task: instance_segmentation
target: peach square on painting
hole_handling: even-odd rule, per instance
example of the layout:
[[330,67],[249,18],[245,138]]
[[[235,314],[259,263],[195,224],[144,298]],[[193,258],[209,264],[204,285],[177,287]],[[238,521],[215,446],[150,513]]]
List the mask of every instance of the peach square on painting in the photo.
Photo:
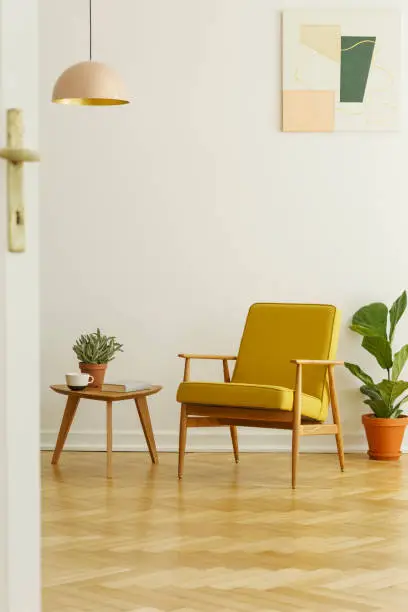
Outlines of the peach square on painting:
[[315,91],[283,90],[283,132],[330,132],[334,131],[335,123],[335,91]]

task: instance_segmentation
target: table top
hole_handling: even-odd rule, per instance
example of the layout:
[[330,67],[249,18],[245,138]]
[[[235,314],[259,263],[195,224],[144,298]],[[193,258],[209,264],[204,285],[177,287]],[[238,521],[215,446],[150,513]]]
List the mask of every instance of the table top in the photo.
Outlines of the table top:
[[159,392],[162,388],[161,386],[155,385],[143,390],[139,391],[126,392],[110,391],[103,387],[101,390],[92,388],[88,388],[81,391],[75,391],[70,389],[65,385],[51,385],[50,388],[57,393],[64,395],[74,395],[84,399],[108,401],[116,401],[134,399],[151,395]]

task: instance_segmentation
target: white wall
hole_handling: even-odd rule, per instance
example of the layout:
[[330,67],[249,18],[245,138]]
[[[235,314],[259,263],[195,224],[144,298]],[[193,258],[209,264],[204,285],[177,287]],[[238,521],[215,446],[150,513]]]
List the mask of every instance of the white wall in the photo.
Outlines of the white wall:
[[[1,390],[0,415],[0,612],[36,612],[40,611],[39,578],[39,331],[38,276],[38,166],[27,165],[24,172],[27,231],[27,248],[25,253],[17,254],[7,252],[6,163],[0,160],[0,209],[1,213],[0,266],[1,291],[0,304],[0,384]],[[6,145],[6,109],[14,107],[24,109],[25,137],[26,146],[34,148],[38,147],[38,37],[37,2],[32,0],[0,0],[0,146]]]
[[[390,303],[408,283],[406,159],[408,155],[408,133],[281,134],[280,129],[280,10],[292,7],[338,7],[338,1],[216,0],[94,0],[94,56],[110,63],[123,75],[133,101],[129,107],[109,109],[54,107],[48,103],[54,78],[69,64],[87,57],[87,13],[84,0],[72,0],[68,3],[43,0],[41,14],[41,127],[44,159],[42,181],[42,280],[43,444],[52,447],[61,417],[62,401],[46,389],[50,383],[63,381],[63,373],[76,367],[71,348],[75,336],[98,325],[123,340],[126,350],[110,367],[111,378],[133,376],[165,385],[162,393],[150,401],[153,422],[161,449],[176,447],[179,409],[174,397],[183,366],[176,357],[178,351],[231,352],[237,349],[248,305],[256,301],[312,301],[336,303],[345,313],[339,356],[375,367],[360,351],[357,338],[345,328],[349,317],[360,305],[377,299]],[[355,380],[339,371],[340,397],[348,449],[365,448],[360,419],[362,405]],[[88,404],[81,409],[69,444],[79,448],[99,447],[104,443],[102,406]],[[133,407],[115,407],[116,443],[123,448],[143,445]],[[247,448],[288,448],[287,434],[246,431],[241,438]],[[201,430],[196,433],[196,447],[219,448],[230,444],[226,432]],[[217,364],[196,364],[194,372],[220,378]],[[384,7],[384,1],[342,1],[342,7]],[[333,448],[331,440],[321,438],[309,442],[317,448]],[[408,328],[406,321],[397,340],[406,341]]]

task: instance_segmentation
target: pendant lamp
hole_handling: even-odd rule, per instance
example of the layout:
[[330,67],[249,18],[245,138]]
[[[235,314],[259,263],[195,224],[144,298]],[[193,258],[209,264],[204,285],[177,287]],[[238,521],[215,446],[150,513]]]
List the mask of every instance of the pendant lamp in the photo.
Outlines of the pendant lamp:
[[62,73],[56,82],[53,90],[52,99],[53,103],[90,106],[101,106],[120,105],[129,103],[122,80],[116,72],[104,63],[93,61],[92,56],[92,0],[89,0],[89,61],[81,62],[71,66]]

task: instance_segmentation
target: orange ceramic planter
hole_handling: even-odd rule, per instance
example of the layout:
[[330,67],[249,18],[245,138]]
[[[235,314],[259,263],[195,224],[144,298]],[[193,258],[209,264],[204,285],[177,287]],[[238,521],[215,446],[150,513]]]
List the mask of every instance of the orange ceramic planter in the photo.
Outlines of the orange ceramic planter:
[[369,448],[368,454],[371,459],[387,461],[398,460],[401,454],[401,447],[404,435],[405,429],[408,423],[408,416],[402,416],[396,419],[377,418],[372,414],[366,414],[362,416],[362,421],[365,428]]
[[105,372],[106,372],[107,364],[98,364],[84,363],[79,363],[80,369],[82,373],[86,373],[94,377],[94,381],[88,385],[91,388],[101,389],[104,382]]

